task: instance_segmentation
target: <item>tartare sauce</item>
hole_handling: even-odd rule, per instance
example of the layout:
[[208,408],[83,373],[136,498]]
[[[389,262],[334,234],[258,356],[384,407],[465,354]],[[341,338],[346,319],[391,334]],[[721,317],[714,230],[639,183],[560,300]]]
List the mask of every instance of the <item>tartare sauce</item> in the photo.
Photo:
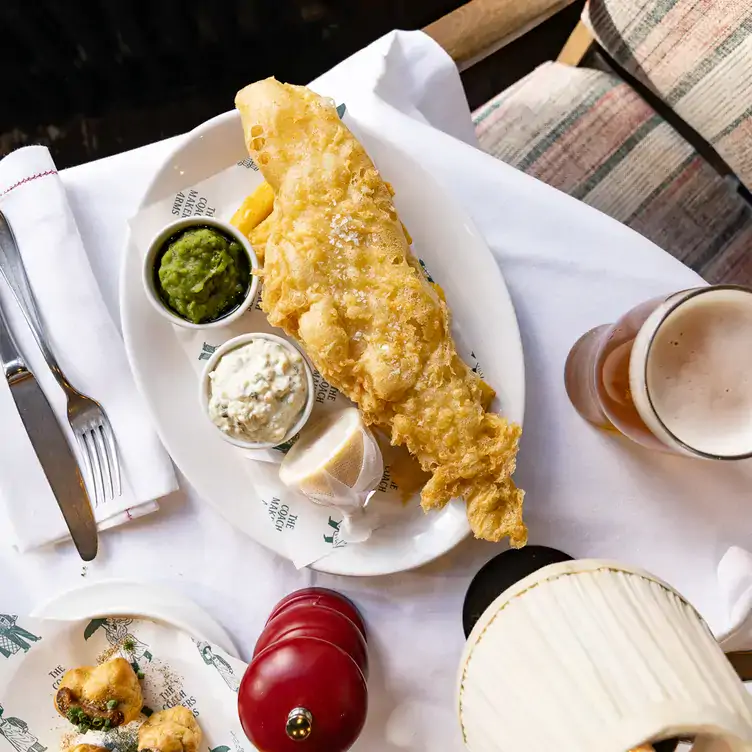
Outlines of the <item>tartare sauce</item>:
[[258,338],[225,354],[210,375],[209,416],[216,426],[231,437],[251,442],[281,443],[298,420],[306,404],[308,389],[303,358],[295,349],[264,338]]

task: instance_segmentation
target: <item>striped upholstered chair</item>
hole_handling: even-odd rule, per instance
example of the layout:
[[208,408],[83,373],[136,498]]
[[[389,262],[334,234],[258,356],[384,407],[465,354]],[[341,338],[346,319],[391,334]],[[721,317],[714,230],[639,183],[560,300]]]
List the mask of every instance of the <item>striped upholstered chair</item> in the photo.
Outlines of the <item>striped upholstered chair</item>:
[[577,63],[588,43],[595,40],[618,74],[556,62],[545,63],[473,113],[481,147],[508,163],[597,208],[643,234],[713,282],[733,282],[752,285],[752,207],[749,190],[752,186],[752,0],[590,0],[580,25],[560,57]]

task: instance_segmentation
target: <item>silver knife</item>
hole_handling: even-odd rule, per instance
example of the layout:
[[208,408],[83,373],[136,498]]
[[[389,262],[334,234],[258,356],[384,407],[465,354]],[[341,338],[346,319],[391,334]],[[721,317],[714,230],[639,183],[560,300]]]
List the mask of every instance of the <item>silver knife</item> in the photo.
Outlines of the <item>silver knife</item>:
[[36,454],[53,492],[80,556],[85,562],[96,558],[98,547],[97,527],[85,483],[76,458],[64,433],[49,403],[32,372],[28,368],[14,339],[1,305],[0,306],[0,360],[18,411]]

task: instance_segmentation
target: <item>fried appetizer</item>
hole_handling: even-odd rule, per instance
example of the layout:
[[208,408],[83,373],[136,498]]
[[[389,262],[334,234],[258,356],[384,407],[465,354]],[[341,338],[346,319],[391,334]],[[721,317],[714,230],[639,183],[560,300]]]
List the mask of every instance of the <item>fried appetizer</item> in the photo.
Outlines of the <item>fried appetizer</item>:
[[110,752],[107,748],[100,746],[96,745],[84,744],[79,744],[69,749],[68,752]]
[[443,507],[453,497],[464,497],[475,536],[496,542],[506,535],[514,547],[525,545],[527,534],[522,518],[523,493],[511,480],[521,428],[484,409],[488,393],[478,376],[458,356],[450,331],[450,313],[438,291],[427,281],[410,249],[389,190],[360,144],[341,121],[332,103],[307,89],[267,79],[243,88],[236,97],[248,149],[274,193],[274,212],[255,229],[266,234],[262,305],[271,323],[299,340],[323,377],[359,405],[366,421],[389,430],[393,445],[404,444],[431,476],[421,495],[425,510]]
[[55,704],[58,712],[85,733],[89,730],[105,730],[126,724],[134,720],[139,716],[143,703],[142,690],[137,677],[131,665],[124,658],[116,658],[94,667],[82,667],[67,671],[64,675],[55,697]]
[[157,712],[150,716],[140,728],[138,734],[138,752],[197,752],[201,745],[202,737],[202,732],[191,710],[183,706],[175,707]]

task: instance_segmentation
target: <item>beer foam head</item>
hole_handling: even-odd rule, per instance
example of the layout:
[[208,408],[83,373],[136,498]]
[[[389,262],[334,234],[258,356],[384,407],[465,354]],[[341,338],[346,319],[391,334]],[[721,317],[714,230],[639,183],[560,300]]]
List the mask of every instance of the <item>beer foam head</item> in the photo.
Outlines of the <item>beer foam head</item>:
[[[644,380],[650,405],[665,429],[690,448],[709,455],[731,457],[752,453],[752,291],[724,288],[712,288],[695,295],[691,295],[666,315],[656,329],[651,341],[647,342],[647,361],[644,367]],[[641,405],[635,400],[642,415]]]

